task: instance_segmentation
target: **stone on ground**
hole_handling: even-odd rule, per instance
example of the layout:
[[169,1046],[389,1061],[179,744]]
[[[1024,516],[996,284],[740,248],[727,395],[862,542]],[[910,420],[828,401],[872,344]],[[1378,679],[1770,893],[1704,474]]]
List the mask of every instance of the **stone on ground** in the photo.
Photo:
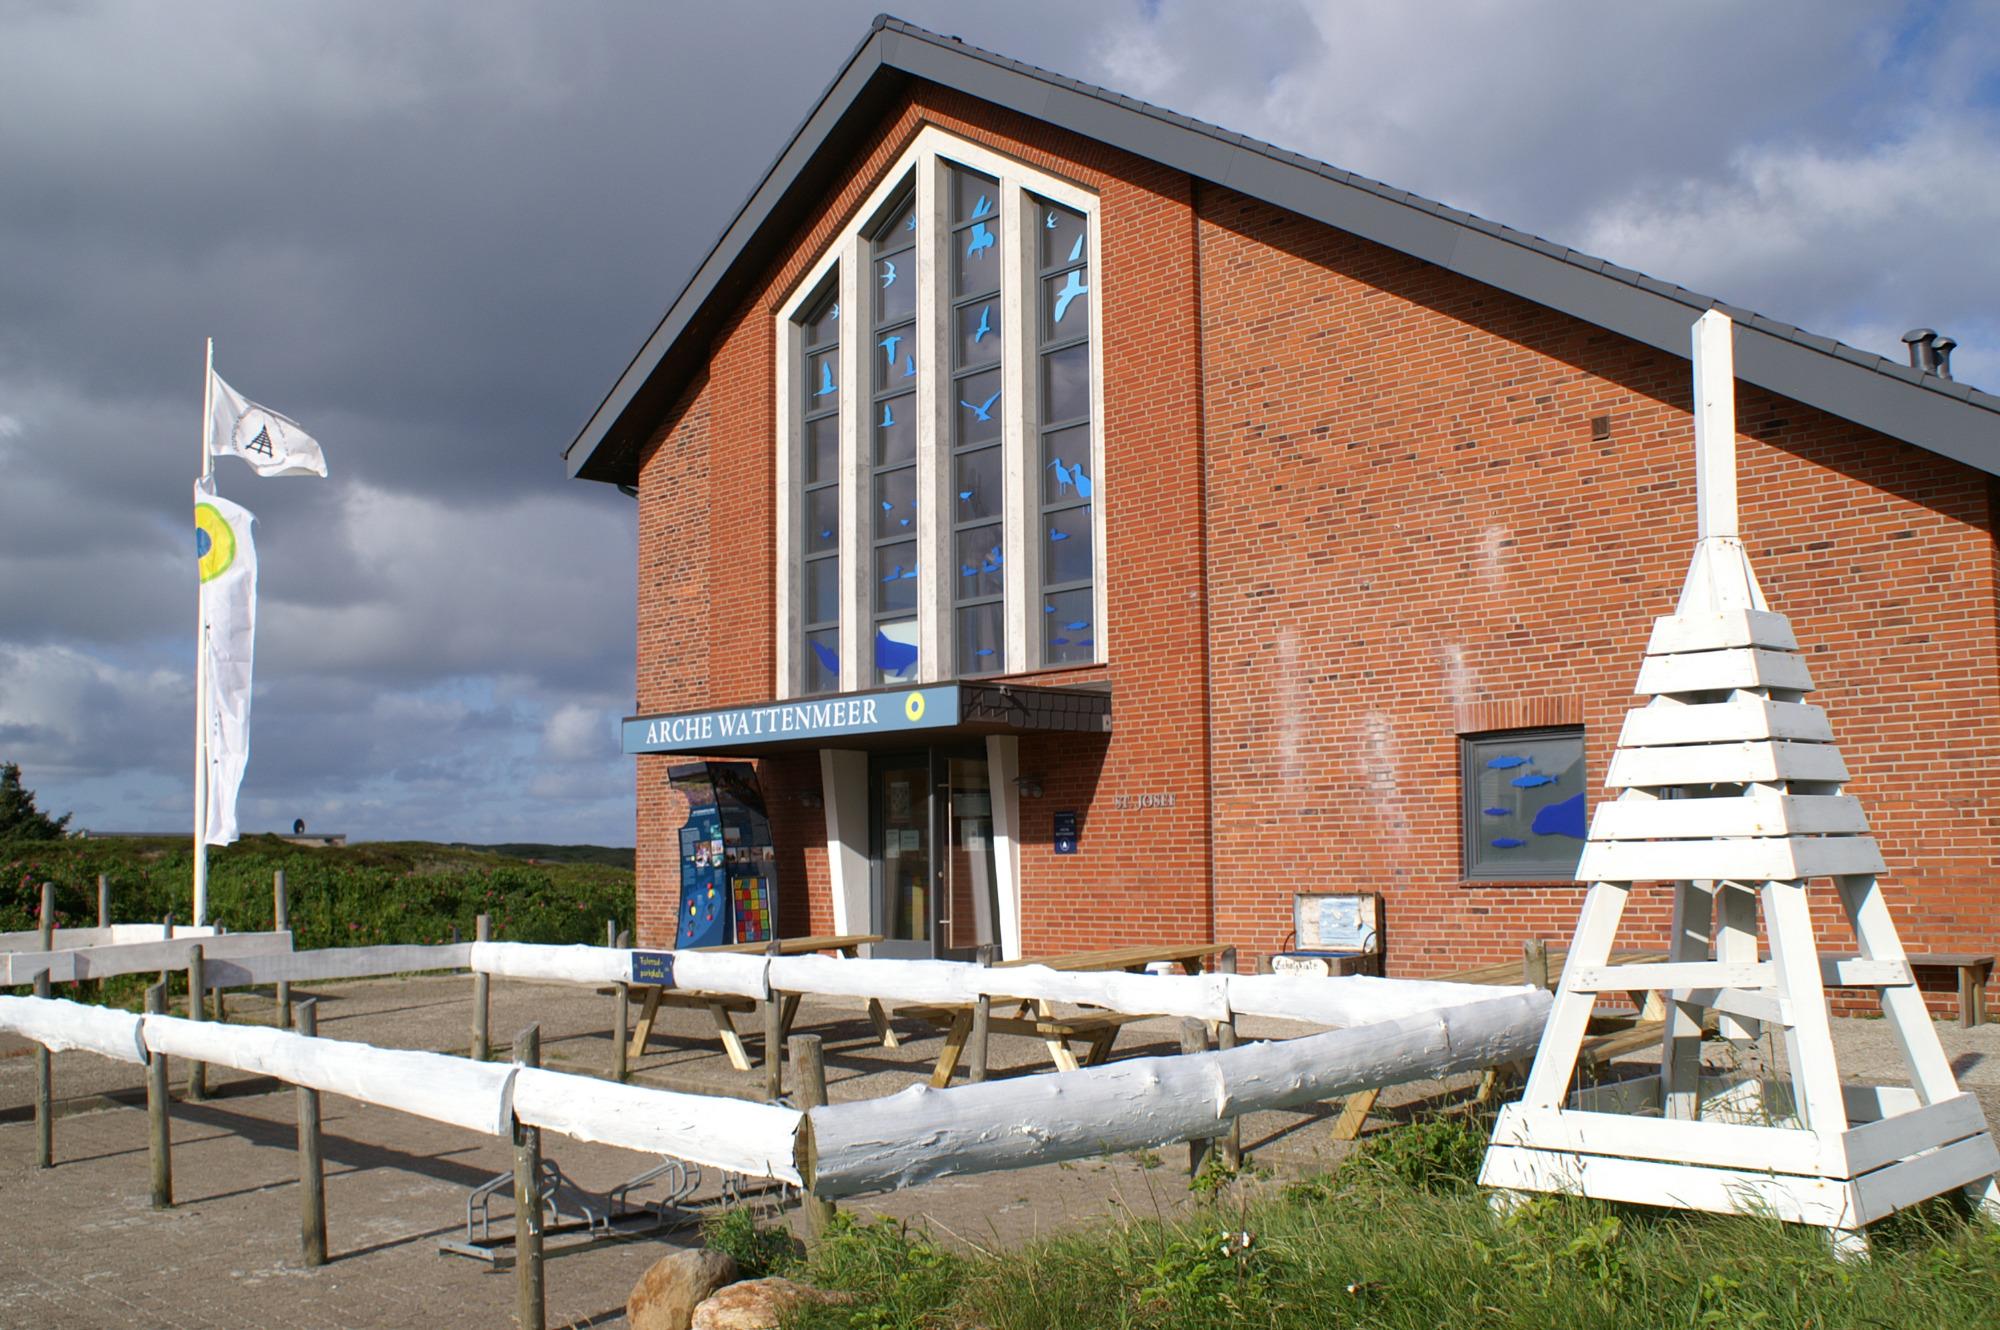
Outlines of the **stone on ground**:
[[627,1302],[627,1317],[631,1330],[689,1330],[697,1307],[719,1289],[738,1280],[739,1271],[735,1259],[724,1253],[707,1249],[692,1249],[672,1252],[649,1267],[634,1288]]
[[853,1301],[853,1295],[826,1291],[778,1277],[734,1283],[715,1293],[695,1309],[690,1330],[776,1330],[785,1314],[793,1308],[813,1303],[842,1304]]

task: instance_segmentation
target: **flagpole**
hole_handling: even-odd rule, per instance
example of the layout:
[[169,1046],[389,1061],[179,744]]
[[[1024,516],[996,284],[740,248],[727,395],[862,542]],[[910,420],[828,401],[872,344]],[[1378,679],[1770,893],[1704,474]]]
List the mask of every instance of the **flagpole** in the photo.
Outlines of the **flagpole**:
[[[194,787],[192,923],[198,926],[206,923],[207,883],[206,827],[208,808],[208,735],[206,662],[206,625],[198,572],[197,600],[196,707],[196,730]],[[200,433],[201,455],[201,480],[212,476],[212,458],[209,447],[213,404],[213,337],[206,339],[202,426]]]

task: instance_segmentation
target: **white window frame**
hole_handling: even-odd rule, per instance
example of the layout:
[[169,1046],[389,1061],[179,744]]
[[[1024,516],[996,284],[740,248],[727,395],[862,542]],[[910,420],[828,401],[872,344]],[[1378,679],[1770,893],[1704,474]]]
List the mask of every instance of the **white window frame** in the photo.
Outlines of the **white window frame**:
[[[1085,215],[1091,271],[1092,476],[1104,476],[1102,317],[1105,283],[1098,195],[933,126],[924,126],[775,312],[776,646],[775,697],[798,696],[803,589],[799,587],[800,440],[794,399],[799,369],[798,319],[837,264],[843,327],[839,344],[842,603],[840,620],[841,692],[873,688],[870,432],[861,409],[869,400],[870,344],[864,327],[870,302],[861,277],[870,272],[869,233],[914,177],[919,231],[916,339],[923,355],[917,394],[919,683],[957,678],[952,586],[950,499],[950,303],[941,274],[948,273],[947,165],[955,163],[998,180],[1002,249],[1004,527],[1006,674],[1084,667],[1041,665],[1038,432],[1029,425],[1036,392],[1037,270],[1031,193]],[[1108,660],[1106,522],[1101,509],[1092,513],[1095,640],[1091,665]]]

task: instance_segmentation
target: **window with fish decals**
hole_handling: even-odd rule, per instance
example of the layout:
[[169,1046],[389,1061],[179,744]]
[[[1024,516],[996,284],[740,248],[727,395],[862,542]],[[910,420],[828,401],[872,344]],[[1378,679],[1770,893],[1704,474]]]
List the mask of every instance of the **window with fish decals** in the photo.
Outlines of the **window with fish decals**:
[[1588,815],[1585,783],[1584,732],[1581,726],[1486,733],[1461,738],[1465,878],[1473,880],[1572,881],[1587,833]]
[[[1100,462],[1094,194],[927,125],[799,282],[777,317],[790,337],[777,377],[781,419],[789,422],[776,459],[781,509],[797,516],[778,531],[780,695],[809,694],[1095,663],[1104,659]],[[837,314],[844,301],[856,326],[843,341]]]

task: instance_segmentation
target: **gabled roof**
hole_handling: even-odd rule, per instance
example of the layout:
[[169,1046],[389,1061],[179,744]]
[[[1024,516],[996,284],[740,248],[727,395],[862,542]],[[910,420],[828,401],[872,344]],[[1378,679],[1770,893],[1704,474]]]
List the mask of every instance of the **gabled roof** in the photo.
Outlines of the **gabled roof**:
[[847,165],[844,149],[872,130],[896,96],[916,79],[937,84],[1187,172],[1681,357],[1690,355],[1689,325],[1704,309],[1720,308],[1736,322],[1735,362],[1738,378],[1990,473],[2000,474],[2000,397],[1895,362],[1254,139],[992,53],[883,15],[863,40],[667,311],[663,319],[564,454],[572,477],[634,484],[643,439],[705,361],[714,330]]

